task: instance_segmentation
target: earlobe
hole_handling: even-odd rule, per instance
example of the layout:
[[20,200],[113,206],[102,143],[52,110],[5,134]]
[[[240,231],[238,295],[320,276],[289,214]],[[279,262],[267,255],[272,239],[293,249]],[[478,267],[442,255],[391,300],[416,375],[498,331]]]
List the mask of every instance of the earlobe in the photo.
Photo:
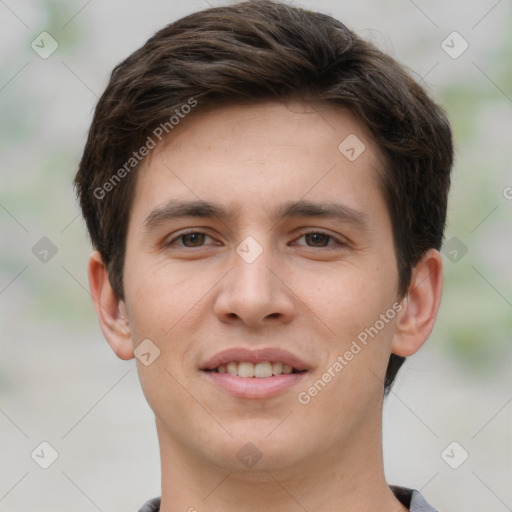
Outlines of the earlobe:
[[89,260],[88,273],[90,289],[94,304],[99,320],[102,331],[109,344],[119,358],[126,360],[134,358],[134,352],[127,312],[124,302],[117,296],[111,286],[107,270],[100,253],[94,250]]
[[438,250],[430,249],[423,257],[413,270],[412,278],[407,295],[403,301],[403,308],[397,320],[396,328],[390,352],[400,356],[407,357],[418,351],[428,338],[433,328],[439,307],[442,293],[442,258]]

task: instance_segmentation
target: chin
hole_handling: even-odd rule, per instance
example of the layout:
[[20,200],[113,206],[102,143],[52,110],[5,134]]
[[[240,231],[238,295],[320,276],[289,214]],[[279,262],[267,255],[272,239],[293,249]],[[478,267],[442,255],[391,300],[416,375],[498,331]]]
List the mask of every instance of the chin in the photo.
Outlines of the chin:
[[[304,456],[303,447],[304,443],[300,441],[296,430],[293,436],[289,429],[285,429],[278,435],[275,430],[271,434],[266,421],[263,427],[257,430],[242,428],[237,432],[230,431],[234,437],[225,442],[226,438],[220,439],[217,448],[213,448],[209,455],[217,459],[214,463],[227,470],[245,473],[252,473],[256,474],[262,471],[270,471],[283,470],[301,462]],[[274,422],[275,427],[279,422]],[[301,446],[301,451],[296,448]]]

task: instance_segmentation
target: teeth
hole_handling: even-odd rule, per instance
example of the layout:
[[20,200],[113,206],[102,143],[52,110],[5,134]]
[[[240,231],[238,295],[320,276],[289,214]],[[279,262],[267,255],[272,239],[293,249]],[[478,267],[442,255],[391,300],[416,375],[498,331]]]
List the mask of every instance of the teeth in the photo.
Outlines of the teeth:
[[[254,366],[254,373],[255,377],[262,378],[271,377],[273,374],[272,367],[271,363],[267,362],[262,362],[255,365]],[[241,363],[239,367],[239,369],[241,368],[243,364],[251,364],[249,363]]]
[[249,362],[242,362],[238,364],[238,372],[237,372],[239,377],[251,378],[255,376],[255,365]]
[[272,374],[275,375],[280,375],[283,371],[283,364],[278,362],[276,363],[272,363]]
[[291,374],[293,371],[293,367],[277,362],[262,362],[255,364],[248,362],[230,362],[225,365],[220,365],[217,369],[217,373],[227,373],[231,375],[247,378],[266,378],[283,374]]

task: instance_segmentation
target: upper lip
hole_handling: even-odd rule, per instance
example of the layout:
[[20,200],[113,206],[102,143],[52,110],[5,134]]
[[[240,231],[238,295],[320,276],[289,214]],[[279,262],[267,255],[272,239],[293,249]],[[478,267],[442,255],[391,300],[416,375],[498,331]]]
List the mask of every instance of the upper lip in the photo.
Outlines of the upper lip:
[[279,362],[292,367],[297,370],[308,370],[308,366],[301,359],[287,351],[282,349],[270,348],[264,348],[255,350],[247,348],[231,348],[219,352],[206,362],[201,368],[201,370],[213,370],[230,362],[250,362],[254,364],[262,362]]

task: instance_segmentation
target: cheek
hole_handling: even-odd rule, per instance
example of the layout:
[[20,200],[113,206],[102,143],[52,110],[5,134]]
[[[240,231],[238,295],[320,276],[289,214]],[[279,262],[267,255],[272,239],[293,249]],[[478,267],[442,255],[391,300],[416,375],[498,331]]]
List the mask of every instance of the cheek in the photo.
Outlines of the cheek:
[[201,299],[210,287],[205,279],[195,279],[178,272],[169,265],[153,265],[148,271],[137,275],[132,272],[126,293],[133,344],[138,345],[143,339],[149,339],[158,347],[159,355],[148,367],[136,360],[141,387],[148,403],[158,417],[164,417],[170,411],[183,410],[186,404],[190,405],[190,397],[179,384],[184,382],[185,363],[192,335],[200,324],[199,314]]
[[[340,313],[336,339],[331,337],[328,356],[323,365],[316,369],[315,375],[297,397],[297,401],[310,421],[315,421],[324,432],[344,432],[361,428],[361,419],[370,417],[378,411],[382,401],[385,376],[390,354],[390,347],[395,325],[394,310],[386,317],[387,323],[379,317],[391,308],[376,308],[371,311],[367,306],[363,312]],[[338,414],[331,413],[338,410]]]
[[204,278],[198,279],[197,277],[185,275],[183,271],[169,264],[159,265],[147,265],[147,271],[139,274],[135,271],[127,275],[125,288],[127,303],[130,313],[130,326],[134,335],[152,338],[164,342],[171,336],[175,326],[179,325],[180,329],[188,322],[194,319],[195,307],[213,286],[215,281],[209,284],[209,280]]
[[[396,299],[395,292],[397,275],[396,271],[381,269],[376,265],[372,268],[371,261],[363,265],[343,265],[336,269],[329,269],[316,273],[303,271],[288,275],[291,283],[293,281],[293,289],[304,303],[314,315],[305,315],[320,320],[331,336],[335,334],[339,341],[346,341],[355,336],[366,328],[374,325],[387,310],[391,308]],[[378,330],[390,331],[390,325],[395,315],[391,311],[384,327]]]
[[[316,314],[310,316],[324,334],[324,354],[316,375],[321,381],[312,392],[323,396],[316,403],[337,407],[342,406],[351,410],[367,403],[375,394],[379,396],[378,390],[383,384],[390,353],[390,348],[396,324],[397,310],[400,306],[394,293],[397,275],[396,271],[379,271],[377,266],[372,270],[370,264],[362,268],[343,269],[339,272],[331,272],[323,280],[318,276],[313,287],[308,287],[303,282],[301,296],[308,308]],[[328,381],[324,389],[324,381]]]

